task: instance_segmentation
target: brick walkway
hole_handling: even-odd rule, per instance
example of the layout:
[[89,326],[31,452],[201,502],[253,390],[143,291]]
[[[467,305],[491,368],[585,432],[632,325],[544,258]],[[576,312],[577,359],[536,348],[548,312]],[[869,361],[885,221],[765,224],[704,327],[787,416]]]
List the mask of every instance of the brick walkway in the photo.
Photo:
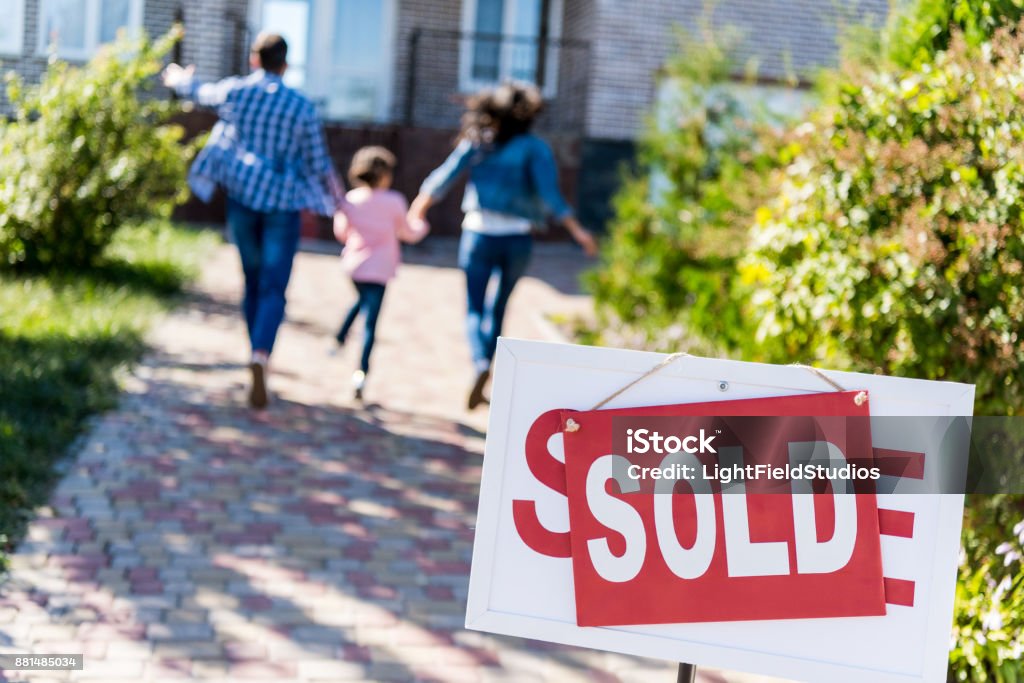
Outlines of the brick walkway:
[[[190,304],[165,320],[151,335],[155,349],[129,379],[120,408],[99,418],[13,559],[13,572],[0,592],[0,652],[85,652],[86,670],[69,674],[7,674],[7,681],[95,680],[110,683],[169,680],[310,682],[315,681],[675,681],[674,670],[666,664],[462,630],[486,412],[467,415],[462,407],[469,366],[462,336],[462,289],[451,240],[435,239],[415,251],[387,295],[365,408],[349,401],[348,381],[357,349],[329,357],[330,340],[351,293],[330,255],[300,254],[290,294],[289,322],[282,332],[271,385],[277,400],[263,415],[245,408],[246,351],[235,303],[240,284],[234,252],[226,245],[213,256]],[[512,299],[509,335],[550,338],[542,311],[568,311],[588,305],[573,287],[582,260],[565,244],[539,248],[532,275]]]

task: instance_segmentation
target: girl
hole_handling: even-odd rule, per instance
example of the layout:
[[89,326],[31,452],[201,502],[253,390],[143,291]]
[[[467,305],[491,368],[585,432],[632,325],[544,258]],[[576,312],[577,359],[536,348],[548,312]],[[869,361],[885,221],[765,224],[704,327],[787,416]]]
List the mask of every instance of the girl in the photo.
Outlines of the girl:
[[[543,105],[538,89],[530,85],[506,83],[493,90],[486,90],[469,99],[458,144],[446,161],[426,178],[408,214],[410,221],[424,220],[427,210],[442,198],[463,174],[470,174],[461,209],[465,212],[459,258],[467,283],[467,335],[476,373],[467,399],[470,410],[484,401],[483,394],[510,293],[528,265],[532,244],[532,227],[551,215],[566,228],[587,255],[596,255],[597,247],[592,235],[580,225],[558,190],[555,159],[547,143],[529,132]],[[497,277],[493,296],[487,301],[488,284]]]
[[383,147],[363,147],[354,155],[349,172],[349,179],[354,188],[346,194],[346,202],[335,216],[334,230],[336,238],[345,245],[342,255],[342,267],[352,279],[358,294],[358,299],[346,316],[336,338],[339,345],[343,345],[352,326],[361,311],[364,318],[364,339],[360,368],[353,375],[353,391],[356,399],[362,398],[375,338],[375,331],[387,283],[394,277],[401,257],[399,240],[414,243],[423,240],[430,228],[425,220],[408,220],[407,215],[408,205],[403,195],[390,189],[396,162],[394,155]]

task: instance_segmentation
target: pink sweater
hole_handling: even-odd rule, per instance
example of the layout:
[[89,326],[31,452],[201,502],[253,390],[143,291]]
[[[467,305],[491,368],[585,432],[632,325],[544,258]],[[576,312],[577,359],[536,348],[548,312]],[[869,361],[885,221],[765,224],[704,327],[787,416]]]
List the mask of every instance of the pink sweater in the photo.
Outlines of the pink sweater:
[[342,268],[357,282],[385,284],[395,276],[401,257],[399,240],[414,243],[423,240],[430,228],[425,222],[411,226],[406,217],[408,205],[404,196],[396,191],[359,187],[346,193],[346,200],[335,220],[334,230],[336,238],[345,244],[342,256]]

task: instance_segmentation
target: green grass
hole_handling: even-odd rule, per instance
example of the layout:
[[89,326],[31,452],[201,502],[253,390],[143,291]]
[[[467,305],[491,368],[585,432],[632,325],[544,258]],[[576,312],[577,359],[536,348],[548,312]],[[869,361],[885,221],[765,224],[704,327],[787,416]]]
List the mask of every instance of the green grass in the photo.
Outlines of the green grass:
[[117,373],[138,359],[144,348],[144,335],[148,324],[178,298],[186,282],[195,275],[204,254],[210,252],[216,236],[156,222],[120,231],[103,264],[87,271],[40,274],[17,273],[0,269],[0,497],[0,570],[5,556],[20,535],[32,508],[43,502],[54,481],[55,464],[82,429],[86,417],[114,406],[118,392]]

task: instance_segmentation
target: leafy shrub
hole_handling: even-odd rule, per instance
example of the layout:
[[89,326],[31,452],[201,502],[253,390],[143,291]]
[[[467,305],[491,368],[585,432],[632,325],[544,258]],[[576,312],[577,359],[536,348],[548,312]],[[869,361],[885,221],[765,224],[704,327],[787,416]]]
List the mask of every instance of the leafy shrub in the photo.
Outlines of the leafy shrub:
[[602,248],[602,265],[587,275],[586,285],[594,296],[603,327],[626,327],[641,333],[643,346],[672,350],[715,345],[740,341],[737,300],[732,294],[734,264],[744,244],[747,225],[755,207],[766,198],[764,178],[773,161],[768,114],[744,102],[730,78],[731,66],[726,47],[709,35],[699,42],[683,37],[681,55],[667,64],[660,109],[650,120],[639,146],[639,171],[628,174],[614,201],[615,217]]
[[[1024,363],[1024,296],[1019,285],[1024,267],[1024,114],[1019,106],[1024,90],[1024,35],[1005,28],[976,48],[957,34],[948,50],[911,69],[854,71],[840,77],[835,102],[793,133],[786,148],[792,155],[777,181],[778,196],[757,214],[748,254],[740,261],[740,272],[747,289],[746,318],[755,326],[759,357],[778,362],[809,360],[828,366],[904,376],[965,381],[977,385],[976,413],[1013,415],[1022,411]],[[1024,679],[1021,636],[1024,592],[1020,561],[1023,509],[1020,496],[972,496],[966,512],[950,668],[951,680],[1011,683]]]
[[846,77],[836,106],[826,108],[791,137],[793,157],[781,176],[778,197],[758,214],[749,252],[741,262],[741,275],[751,288],[749,311],[765,356],[777,361],[810,360],[834,367],[922,378],[960,380],[977,384],[977,411],[990,415],[1019,412],[1024,396],[1024,340],[1021,336],[1024,302],[1020,282],[1024,266],[1024,227],[1021,223],[1024,195],[1024,72],[1021,67],[1024,39],[1005,29],[981,49],[971,49],[960,38],[932,64],[901,72],[867,72]]
[[956,599],[956,610],[950,666],[950,679],[956,681],[1015,683],[1024,679],[1021,662],[1024,657],[1024,506],[1019,496],[971,496],[967,510]]
[[1024,14],[1024,0],[914,0],[908,7],[892,14],[886,30],[882,35],[883,43],[881,52],[890,63],[905,67],[915,67],[932,61],[937,53],[947,49],[954,33],[959,34],[968,45],[976,46],[989,40],[999,28],[1008,24],[1015,24]]
[[83,267],[95,264],[121,224],[152,216],[165,216],[187,196],[185,182],[189,150],[181,145],[182,128],[165,123],[174,109],[170,102],[139,95],[151,85],[167,52],[180,35],[175,31],[154,43],[146,39],[123,39],[101,51],[81,69],[53,59],[39,86],[27,87],[15,76],[8,76],[8,95],[16,114],[15,120],[0,127],[0,263],[39,267]]
[[[688,101],[693,117],[655,130],[642,143],[642,169],[617,197],[617,212],[603,256],[603,270],[589,280],[606,326],[616,318],[644,332],[628,343],[672,351],[692,344],[695,334],[712,339],[711,352],[784,363],[810,360],[831,367],[976,383],[979,414],[1018,414],[1023,411],[1021,384],[1024,246],[1020,213],[1024,197],[1023,29],[998,29],[1005,17],[1020,18],[1024,0],[915,0],[898,6],[882,36],[872,30],[853,68],[823,78],[823,104],[810,120],[775,142],[762,136],[726,136],[737,144],[716,148],[705,143],[703,94]],[[1024,497],[1018,495],[968,496],[949,671],[951,681],[1024,682]],[[710,79],[687,73],[693,94],[707,93],[722,73],[712,68]],[[703,210],[725,193],[727,212]],[[588,337],[598,344],[610,334]]]

